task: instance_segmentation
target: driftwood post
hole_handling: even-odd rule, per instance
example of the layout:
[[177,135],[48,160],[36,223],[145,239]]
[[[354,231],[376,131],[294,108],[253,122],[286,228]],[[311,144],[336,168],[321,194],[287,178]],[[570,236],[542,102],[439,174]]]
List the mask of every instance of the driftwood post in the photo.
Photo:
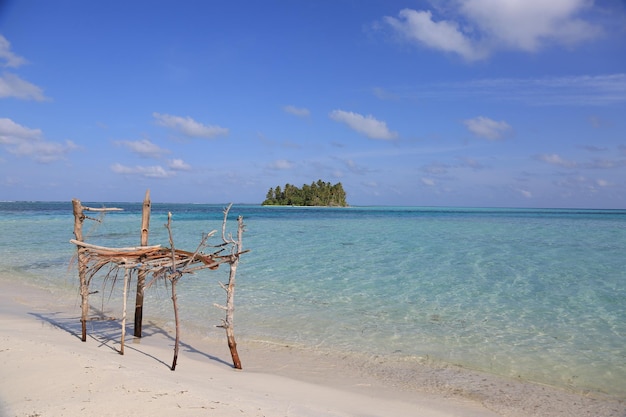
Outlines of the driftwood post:
[[[146,270],[139,270],[137,278],[137,285],[135,306],[134,327],[134,337],[142,337],[142,324],[143,310],[144,296],[145,282],[148,271]],[[150,195],[150,190],[147,189],[143,203],[142,212],[141,239],[141,246],[148,246],[149,227],[151,206]]]
[[120,341],[121,346],[119,352],[122,355],[124,355],[125,336],[126,330],[127,305],[127,294],[128,286],[130,275],[130,271],[128,268],[124,268],[124,273],[123,296],[123,314],[122,318],[121,339],[121,343]]
[[239,255],[242,251],[243,220],[242,216],[238,216],[238,236],[237,243],[235,247],[235,253],[230,264],[227,298],[227,313],[226,320],[228,324],[226,329],[228,345],[232,356],[234,367],[237,369],[242,369],[242,367],[236,346],[237,346],[234,334],[234,298],[236,273],[239,260]]
[[228,346],[230,350],[234,368],[238,369],[242,369],[241,363],[236,346],[237,346],[234,334],[234,300],[236,276],[237,268],[240,254],[243,253],[242,246],[242,240],[244,228],[243,219],[242,215],[237,217],[238,225],[237,240],[233,240],[232,236],[226,237],[226,222],[229,211],[232,205],[231,203],[224,211],[224,217],[222,229],[222,239],[224,243],[230,243],[233,245],[229,263],[230,268],[229,273],[229,279],[226,285],[220,282],[220,286],[225,290],[227,295],[226,306],[215,304],[216,307],[223,309],[226,313],[226,317],[222,321],[222,325],[217,327],[225,328]]
[[177,268],[176,255],[171,227],[171,220],[172,214],[168,211],[168,221],[167,225],[171,250],[172,262],[171,269],[166,278],[171,282],[171,290],[175,321],[175,340],[174,355],[171,370],[174,371],[176,367],[179,349],[180,335],[180,330],[178,308],[177,300],[176,285],[182,274]]
[[[87,262],[84,248],[77,244],[77,260],[80,286],[81,304],[81,321],[82,333],[81,340],[86,343],[86,322],[88,321],[89,305],[88,299],[89,297],[89,283],[90,279],[87,278]],[[74,219],[74,234],[78,242],[84,243],[82,228],[84,220],[88,217],[84,213],[84,211],[95,211],[99,212],[118,211],[122,210],[118,208],[96,208],[84,207],[78,199],[72,199]]]
[[178,308],[177,299],[176,289],[176,285],[181,275],[179,272],[175,272],[170,276],[171,286],[172,300],[173,304],[175,320],[175,325],[176,329],[175,334],[175,344],[173,361],[171,366],[171,370],[174,371],[176,367],[179,349],[180,339],[180,329]]
[[[88,304],[89,290],[86,276],[87,266],[84,257],[84,253],[78,245],[77,248],[77,258],[79,279],[81,300],[81,321],[82,333],[81,340],[86,343],[86,323],[88,316]],[[74,219],[74,234],[77,241],[83,242],[82,226],[85,218],[81,202],[77,199],[72,200]]]

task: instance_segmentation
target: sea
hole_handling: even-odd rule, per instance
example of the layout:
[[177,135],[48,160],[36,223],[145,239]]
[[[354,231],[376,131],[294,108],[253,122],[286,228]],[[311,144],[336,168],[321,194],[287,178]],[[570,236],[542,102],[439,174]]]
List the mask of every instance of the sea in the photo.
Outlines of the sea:
[[[593,392],[626,400],[626,210],[411,207],[272,207],[234,204],[226,224],[227,233],[237,234],[237,216],[244,218],[243,253],[237,270],[235,328],[239,343],[249,340],[276,343],[323,351],[411,361],[431,361],[581,392]],[[79,305],[76,248],[69,242],[73,237],[72,203],[68,202],[0,202],[0,275],[66,295]],[[217,229],[214,244],[220,244],[224,205],[152,203],[149,244],[168,246],[167,215],[172,212],[172,233],[175,247],[194,252],[205,234]],[[224,265],[217,271],[206,270],[183,277],[177,287],[184,330],[202,335],[222,335],[224,330],[216,328],[224,313],[213,305],[225,303],[225,294],[218,283],[228,280],[228,268]],[[106,214],[92,212],[84,225],[85,242],[112,247],[138,246],[140,241],[142,203],[83,202],[84,207],[124,209]],[[172,325],[173,317],[169,290],[164,282],[147,289],[144,316]],[[102,278],[90,300],[104,310],[121,300],[121,288]]]

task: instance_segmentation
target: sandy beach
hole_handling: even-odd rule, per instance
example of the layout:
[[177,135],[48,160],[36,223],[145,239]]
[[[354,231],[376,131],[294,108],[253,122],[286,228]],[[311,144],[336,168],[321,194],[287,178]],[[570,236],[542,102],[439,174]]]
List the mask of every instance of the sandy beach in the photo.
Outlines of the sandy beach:
[[87,343],[80,342],[79,307],[55,294],[2,279],[0,283],[0,417],[69,416],[196,416],[334,416],[419,416],[423,417],[564,416],[626,416],[626,406],[623,402],[561,391],[555,389],[448,367],[413,369],[409,384],[385,380],[384,375],[367,374],[352,368],[349,360],[300,351],[284,346],[268,346],[250,341],[238,343],[244,371],[233,370],[225,341],[183,338],[176,371],[169,370],[174,337],[149,321],[144,324],[144,338],[138,339],[128,336],[124,355],[118,354],[120,329],[118,321],[96,322],[90,325]]

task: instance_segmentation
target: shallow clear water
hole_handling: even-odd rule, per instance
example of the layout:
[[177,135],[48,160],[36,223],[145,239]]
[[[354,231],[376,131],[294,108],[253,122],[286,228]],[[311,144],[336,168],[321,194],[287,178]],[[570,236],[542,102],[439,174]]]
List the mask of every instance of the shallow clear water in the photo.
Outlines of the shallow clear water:
[[[626,399],[626,241],[626,210],[546,210],[373,207],[349,209],[233,206],[229,225],[235,233],[235,216],[243,215],[247,227],[243,245],[253,251],[243,256],[239,269],[236,299],[236,332],[238,337],[380,356],[384,358],[424,358],[553,385],[598,391]],[[0,203],[0,270],[43,286],[77,292],[77,273],[67,265],[75,250],[68,241],[73,237],[72,207],[69,203]],[[167,211],[172,211],[176,247],[193,251],[204,232],[221,228],[222,206],[154,203],[152,212],[150,243],[167,245]],[[184,278],[178,289],[186,329],[207,334],[217,333],[222,311],[211,306],[225,297],[216,280],[226,280],[226,267],[216,273],[209,271]],[[83,203],[91,207],[114,206],[125,208],[125,212],[108,214],[103,223],[86,222],[86,240],[91,243],[119,247],[139,244],[141,204]],[[173,320],[168,292],[163,286],[149,290],[145,313],[167,321]],[[118,289],[109,300],[109,290],[96,302],[116,304]]]

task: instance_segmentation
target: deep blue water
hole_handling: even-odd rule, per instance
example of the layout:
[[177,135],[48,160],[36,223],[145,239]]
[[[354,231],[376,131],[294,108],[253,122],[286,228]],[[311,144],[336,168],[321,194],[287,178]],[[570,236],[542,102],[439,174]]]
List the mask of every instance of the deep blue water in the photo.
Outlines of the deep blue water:
[[[262,340],[408,360],[427,358],[513,377],[577,389],[590,389],[626,399],[626,210],[513,209],[398,207],[306,208],[233,205],[228,226],[235,233],[235,218],[242,215],[246,224],[244,247],[252,251],[243,256],[238,273],[236,331],[242,339]],[[71,244],[73,221],[71,202],[0,202],[0,271],[42,286],[76,293],[76,271],[67,267],[75,249]],[[204,233],[221,227],[223,205],[152,203],[150,244],[168,244],[165,225],[168,211],[172,212],[176,247],[193,251]],[[222,301],[223,293],[216,281],[225,279],[225,270],[186,277],[179,287],[183,318],[189,331],[218,332],[205,323],[219,324],[221,312],[211,305]],[[82,203],[88,207],[123,207],[123,212],[107,214],[102,223],[85,223],[86,241],[107,246],[133,246],[139,243],[141,203]],[[166,322],[172,318],[166,290],[155,288],[145,311]],[[115,295],[99,302],[115,304]]]

